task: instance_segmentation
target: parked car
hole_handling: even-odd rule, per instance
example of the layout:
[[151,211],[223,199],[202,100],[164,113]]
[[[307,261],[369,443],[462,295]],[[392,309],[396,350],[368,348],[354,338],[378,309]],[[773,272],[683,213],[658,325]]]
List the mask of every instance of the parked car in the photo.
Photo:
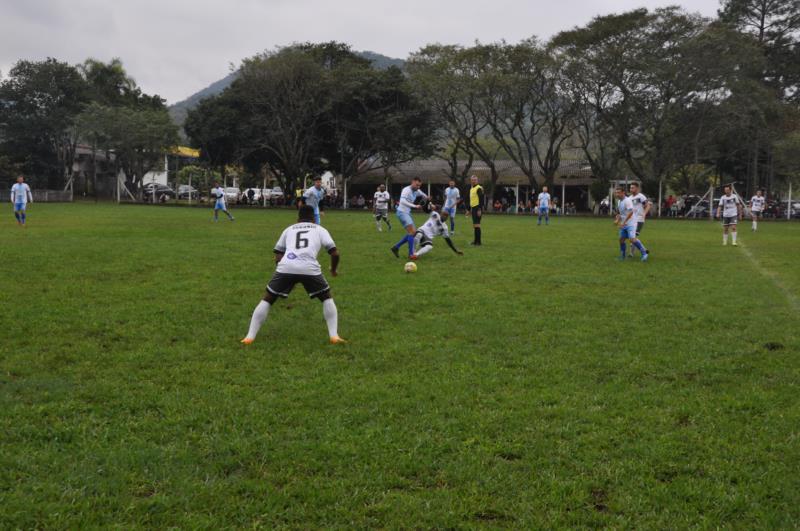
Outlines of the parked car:
[[239,202],[241,191],[236,187],[227,187],[224,189],[225,197],[226,201],[230,204]]
[[269,196],[268,194],[269,190],[263,190],[259,188],[246,188],[242,193],[239,200],[243,203],[249,203],[250,199],[249,193],[251,189],[253,192],[252,202],[256,203],[260,203],[265,192],[267,192],[267,199]]
[[284,196],[284,194],[283,190],[279,187],[275,187],[268,191],[270,192],[269,193],[268,198],[271,199],[276,199],[280,198]]
[[190,199],[197,200],[199,197],[199,191],[193,187],[189,185],[179,185],[177,195],[178,199]]
[[796,219],[800,218],[800,201],[791,201],[791,206],[788,200],[784,200],[780,202],[780,210],[784,218],[788,208],[791,208],[791,212],[790,217]]
[[149,202],[153,202],[153,195],[155,195],[157,201],[161,201],[165,198],[168,199],[172,199],[176,197],[176,192],[167,186],[159,183],[147,183],[142,187],[144,201]]

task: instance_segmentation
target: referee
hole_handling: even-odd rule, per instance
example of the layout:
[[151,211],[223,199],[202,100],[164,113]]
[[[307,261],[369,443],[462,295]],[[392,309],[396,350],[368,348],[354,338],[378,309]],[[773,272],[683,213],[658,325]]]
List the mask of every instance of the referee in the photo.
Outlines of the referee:
[[474,240],[470,245],[479,246],[482,244],[481,239],[481,229],[482,205],[483,207],[485,197],[483,188],[478,182],[478,177],[473,174],[470,178],[471,187],[469,194],[469,214],[471,212],[474,231]]

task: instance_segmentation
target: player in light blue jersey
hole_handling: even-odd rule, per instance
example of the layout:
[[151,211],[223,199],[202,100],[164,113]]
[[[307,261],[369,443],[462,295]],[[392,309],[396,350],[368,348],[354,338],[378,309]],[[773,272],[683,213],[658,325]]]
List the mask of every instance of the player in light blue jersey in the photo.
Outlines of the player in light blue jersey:
[[325,190],[322,188],[321,177],[317,176],[313,179],[315,184],[303,193],[303,199],[305,204],[312,207],[314,211],[315,224],[321,224],[320,211],[320,205],[325,197]]
[[548,191],[548,187],[544,186],[541,193],[538,196],[536,206],[536,211],[538,214],[538,220],[537,225],[541,225],[542,217],[545,216],[545,224],[549,226],[549,214],[551,197]]
[[645,263],[648,259],[648,251],[638,239],[636,236],[636,228],[637,220],[635,208],[631,199],[626,196],[626,192],[624,187],[616,187],[616,195],[618,199],[618,213],[615,219],[615,223],[619,228],[620,260],[625,260],[627,247],[625,242],[628,240],[641,252],[641,261]]
[[214,187],[211,191],[211,196],[215,198],[214,216],[213,221],[216,222],[218,221],[218,214],[221,209],[228,217],[230,221],[234,221],[234,218],[227,209],[226,203],[225,190],[220,186],[218,182],[214,182]]
[[24,181],[24,177],[21,175],[17,177],[16,184],[12,185],[10,197],[11,202],[14,206],[14,214],[18,224],[24,228],[26,225],[26,212],[28,204],[33,202],[32,194],[29,186]]
[[444,192],[444,197],[445,201],[442,210],[447,213],[450,221],[450,232],[455,234],[455,219],[457,207],[460,200],[460,191],[455,185],[455,181],[451,179],[448,186]]
[[411,213],[412,210],[422,210],[422,205],[415,203],[418,198],[427,199],[427,195],[420,190],[421,180],[419,177],[414,177],[410,185],[406,187],[402,190],[399,202],[396,211],[396,215],[402,225],[407,233],[402,239],[391,248],[392,253],[399,258],[398,250],[402,245],[407,244],[409,259],[414,260],[417,258],[414,252],[414,241],[416,230]]

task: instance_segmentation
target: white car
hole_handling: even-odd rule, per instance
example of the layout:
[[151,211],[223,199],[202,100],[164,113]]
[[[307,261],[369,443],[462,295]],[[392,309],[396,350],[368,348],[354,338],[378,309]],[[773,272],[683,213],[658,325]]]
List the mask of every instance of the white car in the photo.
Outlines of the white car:
[[247,188],[242,192],[241,197],[241,202],[249,202],[250,198],[249,193],[251,189],[253,192],[253,196],[252,200],[256,203],[261,202],[263,195],[262,189],[256,188]]
[[226,202],[229,204],[233,204],[238,203],[240,195],[240,190],[235,187],[225,187],[224,191]]

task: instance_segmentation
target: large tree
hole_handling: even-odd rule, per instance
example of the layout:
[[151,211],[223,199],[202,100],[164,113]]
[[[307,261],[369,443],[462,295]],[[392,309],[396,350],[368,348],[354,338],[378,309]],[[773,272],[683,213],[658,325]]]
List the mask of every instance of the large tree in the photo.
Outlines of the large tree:
[[87,84],[75,67],[52,58],[37,62],[21,60],[9,72],[7,78],[0,83],[0,152],[10,158],[33,180],[41,179],[41,184],[53,187],[62,186],[70,179],[78,138],[74,121],[88,100]]
[[[433,128],[428,110],[412,92],[402,72],[395,68],[384,70],[372,69],[370,62],[356,55],[345,45],[338,43],[296,45],[246,59],[241,66],[237,80],[217,99],[205,103],[189,116],[187,131],[194,143],[203,149],[219,149],[220,158],[234,157],[254,174],[267,170],[277,177],[284,189],[289,190],[307,174],[330,170],[339,173],[346,179],[364,171],[395,164],[430,153]],[[205,157],[215,158],[209,152]]]

